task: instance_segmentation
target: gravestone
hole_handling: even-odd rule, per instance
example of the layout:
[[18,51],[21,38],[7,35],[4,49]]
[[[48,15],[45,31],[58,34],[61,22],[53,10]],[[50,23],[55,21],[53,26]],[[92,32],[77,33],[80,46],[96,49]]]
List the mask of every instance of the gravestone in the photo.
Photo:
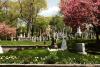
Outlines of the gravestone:
[[42,36],[39,36],[39,40],[41,43],[42,39]]
[[34,40],[32,41],[36,42],[36,36],[34,36]]
[[67,43],[65,38],[63,38],[62,45],[61,46],[61,50],[67,50]]
[[76,31],[77,35],[81,36],[82,33],[80,28],[81,27],[77,28],[77,33]]
[[77,43],[76,46],[76,51],[81,54],[87,54],[87,52],[85,50],[85,43]]
[[11,41],[15,40],[13,39],[15,38],[11,37]]

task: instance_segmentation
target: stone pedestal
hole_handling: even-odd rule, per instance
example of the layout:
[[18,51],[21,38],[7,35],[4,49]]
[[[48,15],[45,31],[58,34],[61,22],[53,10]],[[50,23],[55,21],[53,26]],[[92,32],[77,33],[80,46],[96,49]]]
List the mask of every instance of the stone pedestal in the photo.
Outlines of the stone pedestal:
[[0,54],[1,54],[5,53],[3,51],[3,49],[0,45]]
[[87,52],[85,52],[85,43],[77,43],[76,46],[76,51],[81,54],[87,54]]

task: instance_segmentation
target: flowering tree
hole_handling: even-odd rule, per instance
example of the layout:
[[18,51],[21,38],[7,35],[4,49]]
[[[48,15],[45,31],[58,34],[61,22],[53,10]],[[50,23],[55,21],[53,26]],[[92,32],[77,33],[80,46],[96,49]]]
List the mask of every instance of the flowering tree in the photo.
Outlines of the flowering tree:
[[94,27],[95,31],[99,25],[100,27],[99,21],[100,23],[100,0],[61,0],[60,9],[61,7],[61,12],[63,13],[64,17],[65,24],[70,26],[74,29],[72,30],[76,29],[75,30],[79,27],[81,27],[82,29],[82,25],[85,23],[91,23]]
[[13,37],[17,36],[16,35],[16,28],[12,28],[4,23],[0,23],[0,37],[1,39],[5,39]]

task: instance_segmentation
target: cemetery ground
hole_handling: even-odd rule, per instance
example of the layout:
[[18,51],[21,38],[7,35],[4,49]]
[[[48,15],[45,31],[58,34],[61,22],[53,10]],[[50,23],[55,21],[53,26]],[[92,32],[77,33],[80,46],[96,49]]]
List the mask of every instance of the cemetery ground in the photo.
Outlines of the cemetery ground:
[[83,55],[76,53],[72,53],[67,51],[63,51],[51,52],[47,51],[49,50],[43,49],[35,49],[31,50],[27,50],[12,52],[10,52],[3,54],[0,55],[0,63],[3,64],[99,64],[100,62],[100,55],[93,55],[91,54]]
[[[3,44],[0,46],[16,46],[27,45],[31,46],[35,45],[34,46],[40,45],[44,46],[43,45],[47,45],[48,47],[44,48],[40,48],[36,47],[31,49],[18,50],[14,51],[9,51],[2,54],[0,54],[0,64],[100,64],[100,55],[95,53],[96,54],[88,52],[87,48],[86,51],[89,53],[86,55],[80,54],[73,50],[72,48],[74,48],[75,44],[76,43],[81,42],[88,43],[87,45],[92,45],[90,44],[89,43],[94,43],[97,41],[95,40],[83,40],[77,39],[79,40],[68,40],[67,43],[69,48],[67,49],[69,50],[59,51],[48,51],[48,49],[46,49],[50,46],[51,42],[52,41],[46,41],[46,43],[44,44],[44,42],[39,42],[23,41],[0,41],[0,44]],[[61,46],[61,42],[63,41],[57,41],[57,44],[60,49]]]

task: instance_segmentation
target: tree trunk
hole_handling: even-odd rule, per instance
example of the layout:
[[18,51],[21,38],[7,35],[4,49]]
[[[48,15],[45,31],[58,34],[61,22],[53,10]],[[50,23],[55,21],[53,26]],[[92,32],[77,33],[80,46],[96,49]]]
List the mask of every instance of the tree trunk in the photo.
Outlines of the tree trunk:
[[94,33],[95,31],[96,37],[96,44],[99,44],[99,34],[98,29],[92,22]]
[[29,22],[27,25],[27,37],[30,37],[31,35],[31,24]]
[[99,40],[99,34],[96,33],[96,44],[99,44],[100,43]]

